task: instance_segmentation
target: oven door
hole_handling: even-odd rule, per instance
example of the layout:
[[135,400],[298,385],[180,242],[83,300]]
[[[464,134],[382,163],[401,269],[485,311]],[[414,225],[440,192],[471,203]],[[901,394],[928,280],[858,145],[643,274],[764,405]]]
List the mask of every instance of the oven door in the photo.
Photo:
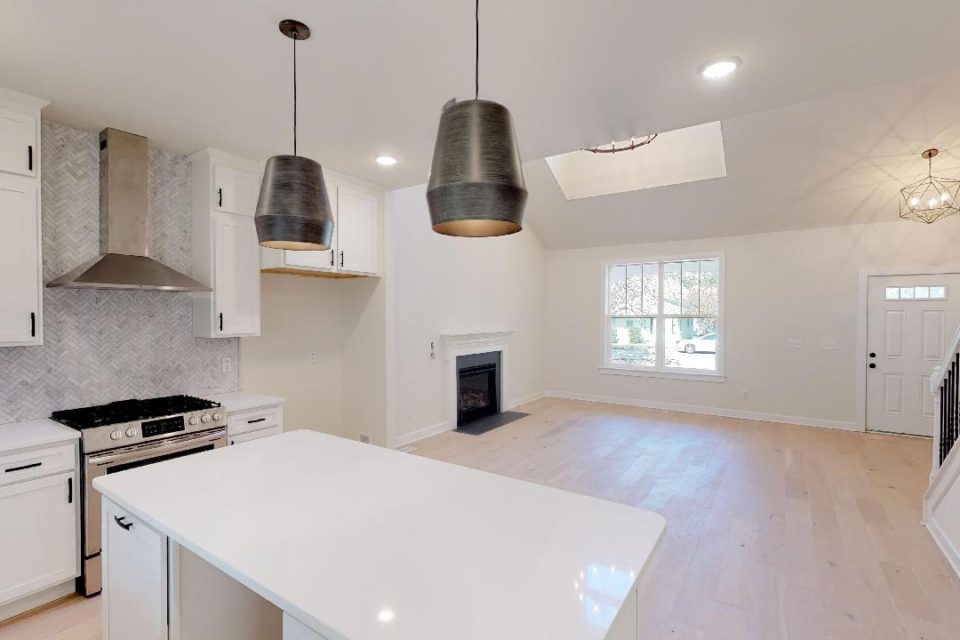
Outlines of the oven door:
[[101,545],[101,495],[93,487],[94,479],[104,475],[218,448],[226,445],[226,428],[214,430],[165,439],[161,441],[138,444],[134,446],[86,455],[84,464],[83,539],[83,584],[81,590],[85,595],[90,596],[100,592],[102,583],[100,557]]

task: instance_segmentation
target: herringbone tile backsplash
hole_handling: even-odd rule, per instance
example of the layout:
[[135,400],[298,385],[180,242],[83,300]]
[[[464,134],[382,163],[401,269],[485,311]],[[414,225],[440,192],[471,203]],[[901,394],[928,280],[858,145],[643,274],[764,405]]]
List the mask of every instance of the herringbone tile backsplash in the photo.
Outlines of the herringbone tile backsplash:
[[[44,346],[0,348],[0,423],[46,417],[55,409],[80,407],[123,399],[182,393],[199,394],[232,391],[239,387],[239,341],[235,339],[205,339],[192,336],[192,306],[189,294],[142,291],[109,291],[66,289],[44,289]],[[99,167],[98,134],[44,120],[42,124],[42,206],[44,281],[49,281],[99,253]],[[150,255],[177,270],[191,273],[191,176],[189,158],[150,147],[148,211]],[[233,357],[233,373],[221,373],[221,358]]]

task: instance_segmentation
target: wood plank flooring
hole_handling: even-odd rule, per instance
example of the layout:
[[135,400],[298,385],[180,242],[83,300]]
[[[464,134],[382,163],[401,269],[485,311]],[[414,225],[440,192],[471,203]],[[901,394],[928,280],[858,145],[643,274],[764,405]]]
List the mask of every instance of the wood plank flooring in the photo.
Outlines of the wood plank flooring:
[[[641,583],[641,638],[682,640],[725,639],[945,640],[960,637],[960,585],[920,522],[921,500],[929,471],[929,440],[846,432],[548,398],[522,407],[532,415],[477,437],[449,432],[418,443],[413,453],[658,511],[668,519],[667,532]],[[77,599],[0,626],[0,640],[99,640],[99,599]]]

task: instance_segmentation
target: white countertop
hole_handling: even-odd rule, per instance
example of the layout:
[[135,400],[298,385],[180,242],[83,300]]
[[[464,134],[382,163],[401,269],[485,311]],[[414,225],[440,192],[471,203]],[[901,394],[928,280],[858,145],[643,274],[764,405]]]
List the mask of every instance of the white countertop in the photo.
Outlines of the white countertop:
[[61,443],[79,439],[81,432],[49,419],[26,421],[0,425],[0,452]]
[[464,640],[516,639],[601,640],[665,530],[665,519],[651,512],[310,431],[295,432],[96,478],[94,484],[103,494],[329,639]]
[[239,391],[228,393],[209,395],[205,397],[219,403],[230,413],[270,406],[282,404],[286,401],[284,398],[277,396]]

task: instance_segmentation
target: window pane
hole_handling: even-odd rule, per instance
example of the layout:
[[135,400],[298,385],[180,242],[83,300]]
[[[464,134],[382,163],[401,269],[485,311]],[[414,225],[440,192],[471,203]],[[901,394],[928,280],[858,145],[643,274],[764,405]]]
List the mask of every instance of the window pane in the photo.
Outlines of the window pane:
[[656,341],[655,320],[651,318],[615,318],[610,320],[610,333],[609,360],[610,364],[643,367],[652,367],[656,365]]
[[929,299],[930,295],[930,288],[927,286],[919,286],[914,288],[914,295],[916,299]]
[[700,262],[700,271],[701,275],[700,286],[700,314],[707,316],[715,316],[719,315],[719,260],[704,260]]
[[665,331],[665,367],[670,368],[678,368],[711,371],[716,371],[717,333],[717,321],[713,318],[697,317],[693,318],[677,318],[666,320]]
[[643,301],[642,306],[644,315],[655,315],[659,313],[658,304],[659,272],[657,263],[647,263],[642,266],[643,270]]
[[626,282],[626,267],[622,265],[608,267],[608,314],[613,315],[622,315],[626,313],[626,292],[625,288]]
[[890,300],[895,300],[899,299],[899,287],[885,287],[885,299]]
[[943,286],[931,286],[930,289],[930,299],[946,299],[946,288]]
[[662,263],[663,277],[663,313],[669,315],[681,313],[681,263],[677,262]]
[[900,287],[900,299],[914,299],[914,287]]
[[627,265],[626,269],[627,285],[626,315],[643,315],[647,313],[642,307],[643,299],[643,291],[644,283],[642,273],[642,265]]
[[681,309],[680,313],[684,315],[699,315],[700,311],[699,293],[699,261],[685,261],[681,263],[681,281],[682,285],[681,304]]

